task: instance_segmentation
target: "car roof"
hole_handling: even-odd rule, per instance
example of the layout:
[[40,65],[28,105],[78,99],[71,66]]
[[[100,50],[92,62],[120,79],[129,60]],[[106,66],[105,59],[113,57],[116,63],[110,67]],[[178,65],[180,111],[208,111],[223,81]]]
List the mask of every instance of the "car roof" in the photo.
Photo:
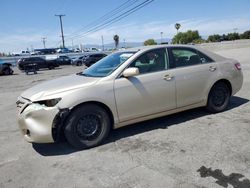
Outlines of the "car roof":
[[227,59],[219,55],[212,52],[208,51],[203,48],[199,47],[195,45],[191,45],[175,44],[165,44],[163,45],[157,45],[143,46],[132,48],[127,49],[123,50],[117,51],[114,53],[129,52],[133,52],[144,51],[156,49],[163,48],[179,47],[186,48],[190,48],[195,49],[205,54],[211,58],[216,61],[220,61],[225,59]]
[[122,51],[130,51],[128,52],[134,51],[134,52],[142,50],[148,50],[153,49],[164,48],[165,46],[165,48],[169,47],[167,48],[172,47],[184,47],[197,48],[197,47],[193,45],[189,45],[173,44],[166,44],[162,45],[156,45],[142,46],[131,48],[123,50],[119,50]]

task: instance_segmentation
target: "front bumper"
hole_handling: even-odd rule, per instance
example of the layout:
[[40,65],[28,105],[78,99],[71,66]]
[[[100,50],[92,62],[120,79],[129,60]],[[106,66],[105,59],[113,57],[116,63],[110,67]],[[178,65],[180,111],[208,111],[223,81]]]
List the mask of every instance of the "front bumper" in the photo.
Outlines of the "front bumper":
[[40,143],[49,143],[54,142],[53,136],[52,134],[53,122],[55,118],[59,111],[60,110],[56,107],[48,107],[35,103],[33,103],[26,99],[20,97],[18,100],[17,105],[19,111],[18,114],[18,122],[20,130],[23,135],[25,140],[29,142]]

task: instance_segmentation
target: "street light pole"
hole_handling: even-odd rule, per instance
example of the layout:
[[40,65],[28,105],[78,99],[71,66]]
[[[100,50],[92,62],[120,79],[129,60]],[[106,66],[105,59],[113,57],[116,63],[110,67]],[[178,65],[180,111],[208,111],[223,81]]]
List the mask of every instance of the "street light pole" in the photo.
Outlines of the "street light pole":
[[62,40],[63,48],[65,48],[65,44],[63,31],[62,18],[62,17],[66,15],[59,14],[61,15],[56,15],[54,16],[58,16],[60,20],[61,34]]

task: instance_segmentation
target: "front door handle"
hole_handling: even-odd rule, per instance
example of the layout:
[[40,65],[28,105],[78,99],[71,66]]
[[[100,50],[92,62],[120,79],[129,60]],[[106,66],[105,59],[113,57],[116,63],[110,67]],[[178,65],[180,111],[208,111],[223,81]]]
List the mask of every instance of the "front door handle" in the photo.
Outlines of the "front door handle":
[[164,80],[169,81],[170,81],[175,77],[169,74],[168,74],[164,76]]
[[217,68],[214,66],[210,66],[209,69],[209,71],[214,72]]

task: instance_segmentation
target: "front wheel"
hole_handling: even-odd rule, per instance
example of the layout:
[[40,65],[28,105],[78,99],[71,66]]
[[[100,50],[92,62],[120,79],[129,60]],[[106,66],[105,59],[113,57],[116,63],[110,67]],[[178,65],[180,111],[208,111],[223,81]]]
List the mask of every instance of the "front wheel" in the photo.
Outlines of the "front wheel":
[[213,113],[217,113],[222,111],[225,110],[229,103],[230,97],[230,90],[228,86],[224,83],[223,82],[219,82],[215,84],[210,91],[208,98],[207,105],[207,107],[206,105],[207,110]]
[[72,112],[69,116],[66,122],[66,126],[64,131],[67,141],[73,146],[79,148],[85,149],[86,148],[90,148],[99,145],[108,135],[110,130],[111,124],[111,122],[108,114],[105,109],[104,109],[97,105],[91,104],[87,104],[89,105],[84,105],[72,111]]
[[82,62],[77,62],[76,66],[77,65],[78,66],[82,66]]
[[11,75],[11,69],[10,68],[6,68],[3,70],[3,74],[6,75]]

